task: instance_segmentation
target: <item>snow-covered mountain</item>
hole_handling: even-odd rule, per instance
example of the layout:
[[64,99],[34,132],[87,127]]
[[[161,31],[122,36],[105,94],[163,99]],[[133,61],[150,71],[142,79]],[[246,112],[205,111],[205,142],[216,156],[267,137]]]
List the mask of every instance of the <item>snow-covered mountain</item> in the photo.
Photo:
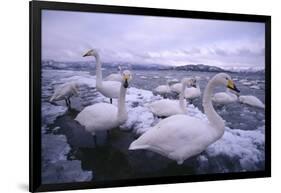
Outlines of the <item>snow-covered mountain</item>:
[[232,72],[243,73],[264,73],[265,71],[264,67],[230,67],[232,68],[228,68],[226,69]]
[[[91,61],[79,62],[60,62],[52,60],[43,60],[42,63],[43,68],[45,69],[49,69],[66,70],[66,69],[73,70],[79,69],[80,70],[86,70],[90,68],[95,68],[95,62]],[[119,64],[120,65],[123,67],[127,67],[139,70],[152,70],[150,69],[159,70],[168,70],[173,68],[170,66],[161,65],[157,64],[136,64],[124,63],[119,63],[115,62],[117,63],[102,63],[102,67],[105,68],[117,68]]]
[[219,67],[206,65],[202,64],[190,64],[188,65],[187,65],[175,67],[176,70],[194,71],[198,71],[211,72],[227,72],[227,70],[225,70]]
[[[190,64],[176,67],[171,65],[170,66],[166,65],[156,64],[142,64],[120,63],[116,62],[114,63],[102,63],[103,68],[114,68],[116,69],[118,65],[120,65],[125,68],[129,67],[129,69],[142,70],[171,70],[188,71],[209,72],[221,72],[254,73],[264,73],[264,68],[260,67],[261,68],[255,67],[249,67],[243,68],[237,67],[223,68],[215,66],[202,64]],[[65,69],[72,70],[87,70],[95,68],[95,62],[91,61],[67,62],[60,62],[52,60],[43,60],[42,65],[44,69],[48,69],[67,70]]]

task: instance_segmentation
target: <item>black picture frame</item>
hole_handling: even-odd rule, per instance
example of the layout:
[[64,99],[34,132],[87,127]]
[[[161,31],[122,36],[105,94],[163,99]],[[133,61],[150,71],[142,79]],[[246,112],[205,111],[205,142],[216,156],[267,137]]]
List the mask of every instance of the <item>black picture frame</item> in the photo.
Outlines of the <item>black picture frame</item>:
[[[114,6],[72,3],[31,1],[29,2],[30,20],[30,94],[30,111],[29,150],[30,159],[29,166],[30,171],[29,178],[29,192],[46,191],[71,190],[95,188],[118,187],[127,186],[146,185],[190,182],[237,179],[271,177],[271,17],[263,15],[252,15],[244,14],[222,13],[195,11],[178,10],[134,7]],[[265,28],[265,104],[265,124],[266,128],[265,143],[265,170],[261,171],[236,173],[224,173],[183,176],[163,177],[140,179],[119,180],[93,183],[94,182],[82,182],[59,184],[54,184],[42,185],[41,180],[41,132],[39,128],[41,128],[41,9],[54,10],[62,10],[86,12],[119,13],[123,14],[157,16],[188,18],[196,18],[218,20],[245,21],[252,22],[265,22]]]

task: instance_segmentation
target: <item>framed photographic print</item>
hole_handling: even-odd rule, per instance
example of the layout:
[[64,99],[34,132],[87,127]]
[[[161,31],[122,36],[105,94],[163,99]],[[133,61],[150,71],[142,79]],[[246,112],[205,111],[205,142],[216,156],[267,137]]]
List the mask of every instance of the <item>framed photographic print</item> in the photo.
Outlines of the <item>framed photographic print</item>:
[[270,16],[162,9],[32,1],[30,7],[30,191],[47,191],[156,184],[265,177],[270,177],[271,171],[271,22]]

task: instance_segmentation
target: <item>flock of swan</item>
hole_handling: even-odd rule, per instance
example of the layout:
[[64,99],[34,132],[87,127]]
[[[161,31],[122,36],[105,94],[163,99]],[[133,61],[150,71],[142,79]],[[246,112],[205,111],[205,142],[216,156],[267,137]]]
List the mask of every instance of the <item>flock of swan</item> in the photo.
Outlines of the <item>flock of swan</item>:
[[[162,99],[146,105],[155,116],[165,117],[154,126],[150,128],[129,145],[129,150],[134,150],[143,149],[155,152],[170,159],[175,160],[178,164],[182,164],[185,160],[202,152],[210,145],[222,137],[225,129],[225,123],[221,116],[216,112],[213,106],[213,102],[224,104],[232,103],[237,101],[262,108],[264,108],[264,104],[260,100],[253,96],[239,96],[239,92],[232,79],[227,73],[218,73],[209,80],[204,90],[202,100],[202,105],[207,118],[208,122],[203,121],[195,117],[190,116],[187,112],[187,108],[186,99],[193,99],[201,96],[201,91],[199,85],[198,78],[183,78],[180,83],[163,85],[158,86],[155,91],[164,95],[173,92],[178,93],[178,100]],[[127,90],[132,79],[132,73],[128,70],[122,71],[119,67],[119,73],[113,74],[103,79],[102,75],[100,57],[97,51],[93,49],[82,56],[86,57],[93,56],[96,60],[96,89],[104,96],[110,99],[110,103],[97,103],[86,107],[76,116],[75,120],[85,128],[85,130],[95,137],[97,131],[108,131],[125,123],[128,117],[125,103]],[[50,101],[65,100],[67,107],[71,107],[70,97],[79,94],[76,83],[67,83],[56,89]],[[214,89],[220,86],[225,87],[227,91],[213,94]],[[117,99],[117,106],[112,104],[112,99]]]

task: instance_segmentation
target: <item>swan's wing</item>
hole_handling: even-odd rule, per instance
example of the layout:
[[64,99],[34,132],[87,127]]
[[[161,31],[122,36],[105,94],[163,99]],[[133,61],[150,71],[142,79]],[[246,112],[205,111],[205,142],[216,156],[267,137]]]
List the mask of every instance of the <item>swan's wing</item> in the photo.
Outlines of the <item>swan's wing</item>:
[[261,106],[259,105],[263,105],[263,102],[262,104],[261,100],[254,96],[250,96],[249,98],[251,102],[255,104]]
[[213,101],[218,102],[223,102],[228,101],[229,97],[225,92],[218,92],[220,93],[216,93],[213,97]]
[[64,85],[60,85],[56,88],[54,93],[50,99],[50,101],[63,100],[63,99],[72,95],[72,90],[73,92],[72,86],[69,84],[62,84]]
[[181,83],[177,83],[171,86],[171,87],[174,92],[180,93],[182,88],[182,84]]
[[200,88],[199,88],[189,87],[191,88],[186,88],[185,91],[185,97],[188,98],[195,98],[200,96],[201,94]]
[[235,94],[224,92],[219,92],[221,93],[217,93],[213,96],[212,100],[217,103],[225,104],[229,103],[236,102],[238,98],[237,97]]
[[187,158],[203,151],[210,142],[211,139],[208,135],[208,124],[198,119],[184,115],[175,115],[161,121],[154,127],[146,132],[131,144],[129,150],[142,149],[147,149],[155,152],[172,159],[176,160],[180,163]]
[[149,105],[151,112],[159,116],[168,116],[180,113],[182,113],[182,111],[179,105],[179,101],[166,99],[162,99],[164,100],[161,100],[153,102]]
[[166,93],[170,92],[170,90],[169,86],[165,85],[161,85],[157,87],[154,89],[156,92],[162,93]]
[[250,105],[262,108],[264,108],[264,105],[257,97],[249,95],[250,96],[241,96],[241,100],[242,102],[247,104]]
[[114,73],[116,74],[111,74],[103,79],[106,81],[116,81],[121,82],[122,80],[122,78],[120,74]]
[[120,89],[121,83],[116,81],[103,81],[102,83],[102,87],[97,89],[103,94],[103,95],[109,98],[118,98],[120,94]]
[[95,131],[100,130],[107,130],[117,126],[117,108],[113,105],[106,103],[99,103],[87,107],[80,112],[75,119],[77,121],[86,128],[86,130],[92,133]]

